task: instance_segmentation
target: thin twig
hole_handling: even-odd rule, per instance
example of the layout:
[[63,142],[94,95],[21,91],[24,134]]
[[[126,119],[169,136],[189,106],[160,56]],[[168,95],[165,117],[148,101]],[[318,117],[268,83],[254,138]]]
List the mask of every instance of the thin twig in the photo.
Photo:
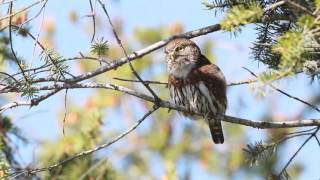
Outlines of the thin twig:
[[314,137],[316,140],[320,148],[320,141],[316,135]]
[[301,5],[294,1],[290,0],[285,0],[286,3],[290,6],[298,10],[299,11],[303,12],[314,17],[315,16],[312,12],[312,11],[309,10],[305,7]]
[[118,35],[112,22],[108,12],[104,3],[101,2],[101,0],[98,0],[108,19],[110,25],[112,29],[112,31],[116,40],[118,44],[122,50],[126,58],[127,62],[128,63],[130,68],[132,72],[135,76],[146,88],[153,96],[155,99],[156,100],[155,103],[159,103],[157,102],[160,101],[160,99],[147,83],[145,83],[143,79],[142,79],[138,73],[134,68],[126,51],[125,48],[124,48],[120,38]]
[[6,1],[2,0],[2,3],[1,1],[0,5],[8,4],[14,1],[17,1],[15,0],[10,0]]
[[[159,107],[154,106],[153,109],[150,110],[130,128],[121,134],[114,138],[110,141],[106,143],[96,147],[92,149],[87,150],[79,153],[66,159],[59,162],[53,165],[46,167],[28,170],[24,170],[21,175],[27,173],[32,174],[44,171],[49,171],[65,164],[73,160],[77,159],[81,157],[86,156],[105,148],[111,145],[120,140],[126,136],[138,127],[145,119],[159,108]],[[19,172],[14,172],[17,173],[21,173]]]
[[309,132],[314,130],[318,128],[316,127],[310,129],[299,131],[298,131],[286,134],[287,135],[291,135],[303,133]]
[[63,135],[65,135],[65,125],[67,114],[67,99],[68,89],[65,90],[64,103],[64,109],[65,107],[63,122],[63,129],[62,127],[63,131]]
[[91,40],[91,44],[94,40],[96,31],[96,24],[95,15],[95,11],[92,4],[92,0],[89,0],[91,12],[93,27],[93,32]]
[[[39,0],[22,9],[21,10],[14,13],[11,13],[7,16],[0,18],[0,22],[6,19],[11,18],[16,15],[31,8],[36,5],[44,1],[45,0]],[[13,1],[10,1],[11,4]]]
[[312,137],[314,137],[315,134],[319,131],[320,127],[319,127],[314,131],[315,132],[311,134],[298,149],[289,160],[282,169],[278,175],[278,177],[282,177],[280,176],[285,172],[287,167],[289,166],[292,161],[297,155],[300,151],[307,143]]
[[14,75],[11,75],[5,72],[0,72],[0,74],[5,74],[3,75],[9,76],[3,80],[1,80],[1,82],[6,81],[4,80],[10,79],[10,78],[16,82],[16,84],[19,84],[18,80],[14,78]]
[[[9,16],[9,34],[10,48],[13,55],[15,61],[23,75],[23,76],[28,84],[29,81],[26,74],[25,73],[21,64],[17,57],[13,47],[12,32],[12,18],[13,17]],[[9,12],[10,16],[12,14],[13,2],[10,2],[9,7]]]
[[[228,83],[227,86],[234,86],[246,84],[250,84],[259,81],[256,79],[252,80],[246,80],[235,82]],[[145,83],[150,84],[155,84],[166,85],[169,83],[165,82],[155,81],[148,80],[144,80]],[[113,79],[121,81],[124,81],[136,83],[141,82],[138,80],[127,79],[121,78],[115,78],[117,77],[113,78]]]
[[[319,112],[320,114],[320,109],[314,105],[311,104],[299,98],[289,94],[278,88],[272,84],[270,83],[266,84],[271,87],[271,88],[292,99],[294,99],[306,105]],[[250,70],[248,68],[242,67],[246,70],[252,75],[257,78],[258,78],[258,76]]]
[[82,174],[78,180],[82,180],[86,178],[90,173],[102,164],[102,163],[107,162],[107,158],[104,158],[100,160],[93,165],[87,170]]
[[[167,82],[153,81],[148,80],[144,80],[145,83],[148,84],[154,84],[167,85],[168,83]],[[140,81],[139,80],[135,80],[120,78],[115,78],[117,77],[113,78],[113,79],[121,81],[130,82],[136,83],[140,83]]]
[[[33,41],[35,41],[34,43],[33,54],[31,62],[31,66],[32,66],[34,58],[37,45],[38,41],[39,43],[39,38],[42,31],[43,25],[45,18],[45,9],[46,3],[49,1],[45,0],[47,1],[44,1],[43,5],[37,15],[32,18],[35,18],[41,14],[41,12],[43,12],[42,15],[41,23],[39,25],[39,29],[38,33],[36,37],[36,40]],[[21,24],[19,30],[17,31],[19,31],[23,24]],[[31,18],[30,21],[32,20]],[[28,32],[29,34],[29,31]],[[44,49],[43,50],[44,52]]]
[[236,86],[241,85],[254,83],[258,81],[259,80],[253,79],[248,79],[250,80],[245,80],[241,81],[228,83],[227,86]]
[[[47,54],[48,57],[53,66],[59,71],[59,74],[64,78],[62,79],[66,79],[64,75],[59,69],[58,64],[60,62],[57,62],[52,58],[50,54]],[[42,49],[42,53],[46,51],[46,48],[37,40],[39,39],[32,35],[29,31],[25,31],[28,35],[30,37],[34,40],[36,44],[38,44],[41,49]],[[12,25],[14,27],[18,29],[20,28],[20,27]],[[10,29],[10,26],[9,27]]]
[[22,28],[22,26],[32,21],[38,17],[44,9],[48,1],[49,0],[42,0],[44,1],[42,6],[39,11],[38,11],[36,15],[35,15],[31,18],[24,22],[20,25],[20,28]]

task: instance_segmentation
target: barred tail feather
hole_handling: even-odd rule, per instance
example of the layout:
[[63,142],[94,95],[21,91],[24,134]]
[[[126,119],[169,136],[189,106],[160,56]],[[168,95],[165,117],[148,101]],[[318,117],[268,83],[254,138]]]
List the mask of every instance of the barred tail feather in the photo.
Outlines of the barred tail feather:
[[208,121],[209,126],[212,138],[215,144],[223,144],[224,140],[223,132],[222,129],[221,122],[220,120],[209,118],[211,119],[207,119]]

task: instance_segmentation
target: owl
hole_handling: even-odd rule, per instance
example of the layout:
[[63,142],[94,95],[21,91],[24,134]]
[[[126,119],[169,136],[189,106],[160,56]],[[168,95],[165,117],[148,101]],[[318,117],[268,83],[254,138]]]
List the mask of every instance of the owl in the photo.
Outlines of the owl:
[[166,45],[165,50],[167,65],[167,69],[169,74],[168,81],[168,87],[172,101],[177,105],[185,107],[188,111],[185,115],[193,117],[196,112],[202,114],[203,119],[208,123],[212,138],[214,143],[221,144],[224,142],[224,138],[221,123],[224,117],[227,106],[226,87],[226,81],[224,76],[219,67],[209,61],[201,52],[200,48],[191,40],[184,38],[177,38],[172,40]]

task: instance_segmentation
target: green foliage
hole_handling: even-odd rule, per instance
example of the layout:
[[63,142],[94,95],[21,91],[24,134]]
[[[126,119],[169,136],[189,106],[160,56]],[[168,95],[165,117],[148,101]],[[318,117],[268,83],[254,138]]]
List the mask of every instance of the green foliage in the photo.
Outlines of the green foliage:
[[223,30],[232,32],[239,28],[240,26],[251,23],[255,23],[258,19],[260,19],[263,13],[263,11],[261,7],[257,4],[250,4],[249,6],[239,5],[234,7],[229,10],[224,18],[221,22],[221,27]]
[[[0,116],[0,179],[1,179],[7,176],[14,171],[20,168],[22,168],[21,167],[17,159],[16,154],[17,149],[16,148],[18,143],[22,142],[23,146],[24,145],[28,142],[25,137],[21,134],[20,130],[12,123],[10,118],[4,116]],[[13,138],[16,139],[16,143],[12,141]]]
[[[7,162],[3,156],[0,156],[0,178],[3,178],[9,175],[10,173],[10,166]],[[1,145],[3,144],[0,144],[0,149],[4,149],[3,148]]]
[[206,56],[212,63],[214,63],[216,59],[214,54],[213,53],[212,48],[213,50],[214,44],[212,40],[209,40],[205,41],[202,45],[202,49],[201,47],[202,53],[202,54]]
[[[203,121],[191,122],[182,118],[177,118],[175,113],[162,109],[153,114],[153,119],[142,125],[128,136],[103,151],[74,160],[60,167],[39,175],[43,179],[169,179],[181,179],[180,162],[186,160],[185,166],[195,164],[207,172],[221,175],[228,179],[233,179],[238,173],[244,172],[249,176],[253,174],[263,176],[267,174],[263,170],[270,172],[278,160],[275,154],[277,146],[275,143],[267,144],[261,141],[248,145],[245,149],[246,157],[241,149],[244,145],[246,130],[236,125],[227,125],[224,129],[228,140],[224,146],[216,146],[212,144],[207,126]],[[246,24],[259,22],[258,37],[259,45],[255,45],[254,54],[256,59],[265,63],[276,70],[268,71],[258,78],[266,84],[278,78],[293,75],[303,62],[316,57],[305,51],[304,46],[312,44],[314,40],[314,34],[319,32],[309,33],[318,27],[318,23],[315,18],[308,16],[301,16],[297,13],[290,14],[291,10],[284,7],[277,8],[273,11],[263,13],[263,9],[275,1],[229,0],[213,0],[212,4],[204,3],[208,9],[228,11],[222,22],[222,28],[227,31],[234,31]],[[135,109],[145,110],[153,105],[147,102],[135,101],[122,93],[101,89],[92,91],[86,98],[81,99],[81,105],[69,104],[65,121],[66,133],[54,141],[44,143],[40,157],[37,164],[41,167],[65,160],[75,154],[95,147],[102,143],[110,140],[114,134],[119,134],[128,128],[141,112]],[[161,26],[154,28],[136,28],[133,35],[135,39],[133,43],[126,38],[121,36],[125,48],[130,52],[183,31],[182,25],[178,22],[167,27]],[[167,75],[162,72],[159,76],[158,57],[153,53],[132,63],[135,69],[149,80],[156,80],[167,81]],[[69,69],[61,55],[52,49],[43,51],[42,57],[47,75],[58,79],[65,75]],[[144,90],[139,83],[113,81],[112,77],[122,77],[128,79],[134,79],[131,69],[126,65],[115,70],[102,74],[89,80],[114,83],[134,89],[140,92]],[[102,38],[91,45],[90,53],[99,58],[108,57],[108,60],[117,59],[124,56],[122,51],[116,43],[112,45]],[[20,84],[19,88],[23,90],[22,96],[33,98],[38,92],[34,90],[33,85],[19,80]],[[214,43],[206,40],[201,47],[202,52],[211,60],[215,59],[212,50]],[[97,63],[87,60],[79,62],[81,70],[86,72],[97,69]],[[168,99],[168,90],[162,85],[158,86],[152,85],[162,99]],[[46,25],[44,29],[52,40],[54,33],[53,22],[45,21]],[[0,45],[0,58],[8,59],[6,37],[3,42],[3,53]],[[272,20],[275,16],[282,18],[289,14],[294,16],[294,21]],[[159,167],[165,170],[160,176],[153,174],[154,169]],[[251,166],[258,165],[260,169],[251,168],[244,164],[246,158]],[[119,20],[116,28],[117,32],[122,31],[122,25]],[[60,119],[62,120],[65,111],[63,107]],[[110,164],[114,160],[118,161],[116,165]],[[30,75],[29,81],[37,77]],[[134,110],[131,115],[127,110]],[[157,164],[153,163],[156,156]],[[5,164],[11,165],[6,159]],[[11,130],[11,126],[4,126]],[[9,169],[4,165],[4,170]],[[2,149],[7,146],[3,144]],[[12,150],[9,154],[13,154]]]
[[165,26],[162,26],[154,28],[149,28],[137,27],[134,31],[134,36],[138,41],[141,45],[146,46],[161,40],[171,35],[177,34],[182,32],[183,30],[183,26],[179,23],[174,23],[169,26],[163,27]]
[[301,16],[298,20],[296,27],[292,30],[284,33],[278,37],[277,42],[273,45],[271,47],[272,52],[278,55],[279,58],[277,70],[265,73],[258,78],[264,82],[269,82],[285,77],[294,75],[297,72],[301,71],[303,66],[305,62],[309,61],[313,61],[317,56],[313,55],[312,50],[306,47],[311,47],[317,43],[314,29],[318,28],[319,22],[314,18],[310,16],[306,15],[305,16]]
[[248,5],[253,3],[257,3],[257,1],[253,0],[211,0],[210,3],[206,1],[203,1],[202,4],[209,10],[214,10],[218,11],[219,10],[223,12],[230,9],[235,6],[242,5]]
[[108,41],[103,39],[102,37],[100,40],[94,42],[91,46],[91,53],[98,56],[99,57],[107,57],[108,55],[109,48]]
[[[47,143],[40,159],[47,164],[51,164],[56,162],[61,161],[79,152],[86,150],[95,146],[101,139],[101,128],[102,124],[101,120],[102,116],[99,109],[89,106],[85,109],[86,113],[83,113],[83,109],[79,107],[74,106],[68,114],[66,118],[66,131],[65,136],[62,137],[56,142]],[[73,161],[66,164],[62,167],[53,170],[43,176],[44,178],[69,179],[77,179],[80,177],[85,179],[89,179],[94,177],[98,179],[116,179],[116,174],[112,167],[109,165],[107,160],[103,158],[102,159],[89,156],[84,157]]]
[[34,76],[27,76],[28,80],[28,82],[23,81],[16,87],[22,91],[21,96],[21,97],[25,97],[29,100],[38,96],[39,91],[34,88],[30,82],[33,80]]
[[247,148],[242,149],[246,152],[247,156],[247,161],[250,166],[254,166],[265,163],[265,161],[270,160],[270,158],[274,153],[276,150],[277,144],[274,143],[270,144],[265,144],[261,141],[256,142],[251,144],[249,144],[248,143]]
[[46,63],[44,64],[49,65],[49,70],[52,76],[58,79],[65,76],[63,75],[68,71],[69,67],[68,65],[64,63],[62,55],[61,57],[58,52],[57,52],[53,49],[46,49],[42,52],[42,56],[41,59]]
[[302,60],[303,62],[303,57],[305,42],[303,34],[300,32],[287,32],[282,36],[278,39],[278,43],[273,46],[273,50],[277,53],[281,54],[280,68],[282,69],[291,68],[295,67],[298,63],[299,65]]
[[315,0],[314,2],[317,9],[319,9],[320,7],[320,0]]
[[9,60],[9,62],[13,62],[15,60],[13,60],[14,58],[9,48],[8,49],[9,42],[9,38],[5,36],[2,36],[0,32],[0,69],[1,69],[5,68],[3,67],[5,60]]
[[135,31],[135,35],[138,40],[142,43],[145,44],[150,44],[158,41],[162,39],[163,37],[163,35],[159,29],[153,28],[136,28]]

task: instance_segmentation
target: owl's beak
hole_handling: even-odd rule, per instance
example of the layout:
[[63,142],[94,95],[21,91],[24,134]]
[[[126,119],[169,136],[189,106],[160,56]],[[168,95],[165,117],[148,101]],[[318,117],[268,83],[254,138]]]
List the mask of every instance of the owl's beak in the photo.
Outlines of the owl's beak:
[[168,56],[170,60],[175,60],[176,59],[176,55],[175,52],[172,52],[168,53]]

